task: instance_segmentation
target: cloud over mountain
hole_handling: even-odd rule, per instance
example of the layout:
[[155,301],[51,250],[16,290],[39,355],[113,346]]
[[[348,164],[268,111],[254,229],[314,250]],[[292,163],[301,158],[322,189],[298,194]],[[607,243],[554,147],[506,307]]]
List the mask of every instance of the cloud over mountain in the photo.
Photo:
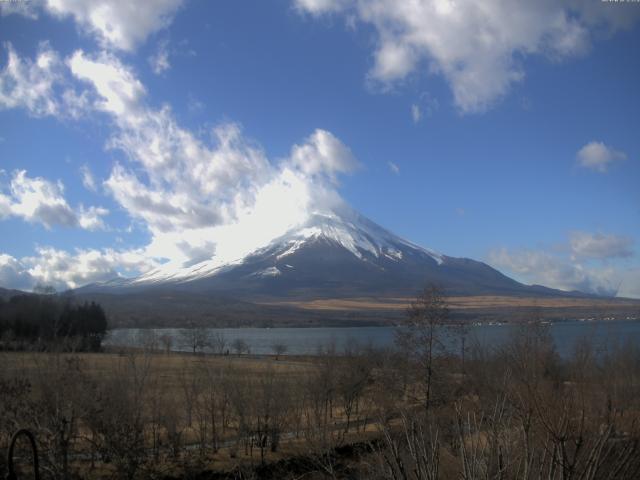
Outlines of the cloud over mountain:
[[634,240],[627,236],[579,231],[570,232],[568,242],[555,248],[519,249],[514,250],[503,248],[493,250],[489,255],[489,263],[514,275],[525,282],[540,284],[566,290],[577,290],[605,295],[639,296],[640,275],[637,269],[621,267],[613,262],[617,259],[627,259],[633,255]]
[[[153,107],[147,103],[146,90],[132,69],[108,51],[90,56],[79,49],[63,61],[57,53],[47,50],[47,56],[55,59],[55,75],[49,75],[45,89],[53,107],[45,110],[41,114],[64,118],[69,117],[63,93],[70,90],[83,99],[83,115],[103,114],[112,131],[105,148],[123,153],[123,158],[115,163],[102,185],[131,218],[141,222],[152,236],[145,248],[136,250],[136,259],[147,258],[147,269],[160,260],[184,266],[214,255],[241,257],[305,220],[315,211],[329,208],[343,201],[336,189],[339,175],[353,171],[359,165],[353,154],[337,137],[325,130],[317,129],[301,142],[292,146],[290,154],[277,162],[270,161],[260,145],[245,136],[238,124],[229,122],[214,126],[208,138],[196,134],[178,124],[169,106]],[[37,277],[56,283],[75,285],[82,279],[102,278],[117,271],[110,260],[131,253],[125,250],[115,255],[95,250],[76,252],[75,257],[93,259],[81,273],[62,276],[57,259],[67,259],[71,253],[50,249],[42,251],[40,267],[36,258],[23,259],[24,268],[41,272]],[[35,179],[40,200],[47,198],[48,209],[34,207],[22,216],[34,217],[47,226],[62,224],[100,229],[106,210],[96,207],[72,211],[54,184],[43,179]],[[0,211],[7,215],[18,211],[8,198],[0,197]],[[84,185],[95,190],[97,180],[85,168],[82,172]],[[15,55],[15,62],[26,65],[37,65],[37,61],[31,62]],[[60,274],[50,277],[43,274],[46,269]],[[87,272],[94,266],[96,278]],[[11,106],[31,109],[29,104]],[[26,179],[22,173],[17,184]]]

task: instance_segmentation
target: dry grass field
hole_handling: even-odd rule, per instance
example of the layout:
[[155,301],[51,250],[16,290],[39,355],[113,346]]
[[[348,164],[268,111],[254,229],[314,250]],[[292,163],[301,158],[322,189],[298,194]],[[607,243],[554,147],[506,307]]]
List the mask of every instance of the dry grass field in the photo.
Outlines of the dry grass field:
[[196,355],[172,352],[171,354],[157,353],[147,354],[133,350],[125,353],[123,348],[123,352],[101,353],[67,353],[55,354],[43,352],[0,352],[0,362],[4,375],[21,375],[28,377],[38,374],[56,362],[63,363],[72,358],[80,361],[86,374],[99,378],[121,370],[127,366],[133,359],[138,362],[149,361],[152,369],[160,374],[163,381],[163,386],[169,388],[175,387],[188,374],[197,368],[228,369],[239,369],[246,375],[260,375],[272,370],[287,376],[297,376],[306,374],[313,365],[313,357],[302,357],[287,356],[286,359],[276,360],[274,356],[259,357],[240,355]]
[[[626,307],[640,311],[640,301],[629,299],[589,298],[553,297],[525,297],[503,296],[457,296],[445,298],[451,309],[488,309],[509,307],[544,308],[563,308],[586,307],[596,309],[594,310]],[[405,310],[415,298],[392,297],[388,298],[375,298],[359,297],[357,298],[331,299],[299,300],[264,303],[271,305],[281,305],[292,306],[312,310]]]
[[[360,349],[339,355],[329,349],[312,356],[275,356],[171,354],[150,350],[86,353],[0,352],[0,451],[6,448],[11,434],[21,426],[34,431],[39,445],[43,478],[67,480],[71,478],[180,479],[338,479],[415,480],[461,478],[635,480],[640,473],[640,350],[635,344],[621,345],[603,353],[587,341],[567,360],[556,355],[547,324],[523,324],[502,349],[469,348],[465,359],[430,348],[429,343],[407,341],[405,349],[389,350]],[[424,475],[401,476],[404,468],[423,471]],[[492,475],[464,476],[467,471],[484,471]],[[24,449],[19,455],[24,472],[27,468]],[[542,473],[538,476],[520,474],[525,469]],[[0,479],[7,472],[0,458]]]
[[[153,473],[181,477],[187,469],[226,471],[302,456],[340,437],[340,444],[366,441],[377,430],[371,422],[362,422],[362,415],[371,414],[361,401],[359,414],[349,413],[349,419],[341,402],[314,401],[310,395],[312,384],[319,386],[324,375],[351,370],[344,359],[296,356],[200,355],[131,350],[126,352],[86,353],[0,352],[0,393],[8,393],[0,402],[7,414],[0,426],[8,429],[1,432],[0,449],[4,448],[9,435],[20,425],[39,432],[37,437],[42,446],[45,466],[61,460],[53,453],[59,446],[56,430],[71,428],[65,452],[73,470],[86,477],[107,478],[124,476],[131,461],[129,452],[142,445],[135,459],[148,458],[137,467],[138,477],[144,468],[151,468],[146,462],[157,463],[162,467]],[[15,398],[10,385],[17,379],[30,386]],[[141,436],[121,432],[122,428],[138,422]],[[61,474],[53,468],[48,473],[54,478]],[[358,376],[358,396],[364,384]],[[109,436],[113,436],[119,445],[110,445]],[[120,456],[120,463],[106,459]],[[104,416],[96,424],[93,415]]]

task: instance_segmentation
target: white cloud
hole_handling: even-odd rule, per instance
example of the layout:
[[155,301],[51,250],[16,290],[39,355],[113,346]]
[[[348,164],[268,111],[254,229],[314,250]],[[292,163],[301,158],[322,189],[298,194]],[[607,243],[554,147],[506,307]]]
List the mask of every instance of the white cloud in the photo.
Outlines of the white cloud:
[[31,115],[36,117],[53,116],[64,118],[77,118],[85,114],[89,106],[89,100],[86,92],[79,92],[68,83],[66,68],[57,53],[50,48],[49,44],[45,42],[39,45],[37,54],[34,60],[21,58],[9,42],[4,45],[7,52],[7,63],[0,73],[0,110],[5,109],[20,108],[24,109]]
[[[123,67],[119,60],[114,56],[104,52],[95,59],[87,58],[82,50],[78,50],[66,61],[72,74],[77,78],[91,83],[99,97],[94,106],[99,110],[118,116],[122,116],[126,114],[133,114],[138,102],[145,94],[145,89],[130,70]],[[131,118],[129,122],[134,123],[138,118]]]
[[93,107],[110,115],[115,129],[107,146],[123,151],[132,166],[121,162],[116,164],[104,184],[106,188],[131,217],[143,221],[153,237],[145,250],[149,258],[165,258],[173,265],[188,265],[205,258],[233,259],[246,254],[305,219],[312,209],[327,208],[340,200],[332,185],[336,183],[338,174],[351,172],[358,164],[350,150],[330,132],[318,129],[301,143],[293,146],[290,155],[277,165],[271,164],[260,146],[245,137],[239,125],[232,123],[217,125],[211,132],[211,140],[203,139],[178,125],[169,107],[152,108],[145,104],[145,89],[131,69],[108,53],[91,57],[78,50],[67,62],[73,75],[90,86],[94,94]]
[[512,85],[524,79],[521,57],[536,54],[558,59],[582,53],[589,47],[591,30],[603,26],[611,31],[629,26],[638,18],[639,12],[634,5],[618,5],[614,8],[604,4],[594,5],[576,0],[558,0],[520,1],[487,0],[480,2],[457,2],[453,0],[420,0],[408,1],[386,0],[295,0],[296,9],[316,17],[325,14],[342,14],[373,26],[376,36],[376,44],[369,78],[386,90],[418,70],[443,75],[450,85],[456,106],[464,113],[483,111],[508,92]]
[[182,0],[155,0],[151,2],[133,2],[126,0],[46,0],[44,8],[52,15],[62,18],[71,16],[83,31],[95,36],[102,47],[131,51],[146,40],[148,36],[167,26],[183,2]]
[[18,260],[11,256],[6,254],[0,254],[0,287],[20,289],[31,289],[34,284],[32,277]]
[[80,170],[82,181],[83,186],[88,190],[95,192],[97,191],[97,185],[95,179],[91,170],[87,164],[81,166]]
[[627,158],[626,154],[606,145],[602,142],[592,141],[584,146],[578,151],[577,156],[578,164],[583,167],[602,173],[605,173],[613,162],[624,160]]
[[350,0],[296,0],[295,5],[302,12],[306,12],[315,15],[321,15],[330,12],[337,12],[349,6]]
[[398,165],[396,163],[389,161],[387,164],[391,172],[396,175],[399,175],[400,171],[400,169]]
[[308,137],[302,145],[294,145],[290,156],[292,165],[308,176],[325,175],[334,182],[338,173],[350,173],[358,167],[358,163],[349,148],[347,147],[331,133],[325,130],[317,129],[312,135]]
[[158,47],[155,53],[149,57],[148,61],[152,69],[155,74],[159,75],[166,71],[170,68],[168,45],[168,41],[162,41],[158,43]]
[[82,205],[77,213],[71,208],[64,197],[64,188],[61,182],[54,183],[41,177],[30,178],[25,170],[18,170],[13,173],[8,194],[0,193],[0,219],[11,216],[19,217],[29,222],[40,223],[50,230],[53,226],[80,227],[91,230],[105,227],[100,217],[108,214],[108,210],[98,207],[91,207],[86,211]]
[[37,256],[29,257],[22,259],[22,263],[27,267],[27,271],[37,283],[54,286],[58,289],[73,288],[89,283],[109,280],[119,276],[119,269],[132,270],[143,268],[149,263],[147,258],[140,253],[132,252],[121,253],[108,249],[104,251],[92,250],[78,250],[73,254],[52,248],[40,248],[37,252]]
[[624,236],[619,236],[611,234],[592,233],[576,231],[571,233],[570,238],[570,247],[573,255],[577,258],[592,258],[596,259],[623,258],[633,256],[633,246],[634,242],[632,238]]
[[415,124],[419,123],[423,118],[427,117],[431,117],[438,108],[439,104],[438,100],[432,96],[429,92],[423,92],[419,97],[418,102],[411,104],[411,113],[412,119]]
[[109,210],[102,207],[98,207],[92,206],[86,209],[81,204],[78,214],[78,224],[84,229],[93,231],[94,230],[104,230],[106,227],[102,218],[103,217],[109,214]]
[[417,104],[412,104],[411,107],[411,112],[412,118],[414,123],[419,123],[422,118],[423,114],[419,105]]
[[6,44],[8,59],[6,66],[0,73],[0,109],[23,108],[32,115],[37,116],[53,115],[57,114],[60,108],[54,92],[54,85],[61,77],[59,56],[46,44],[40,45],[35,61],[21,59],[14,49],[11,44]]
[[38,222],[49,228],[55,225],[72,226],[77,225],[77,217],[63,196],[63,189],[60,183],[53,183],[40,177],[31,178],[26,175],[26,171],[21,170],[14,172],[10,184],[10,195],[0,194],[0,213],[4,213],[4,216],[18,216],[30,222]]
[[541,250],[526,250],[510,251],[506,249],[500,249],[491,252],[489,256],[489,263],[512,274],[523,281],[569,291],[577,290],[584,292],[615,296],[618,292],[620,281],[620,274],[612,267],[590,267],[584,264]]
[[38,17],[36,6],[34,2],[28,1],[4,1],[0,3],[0,17],[7,16],[12,14],[16,14],[21,15],[35,21]]
[[[106,147],[123,152],[127,156],[114,165],[103,186],[132,218],[142,222],[151,234],[151,240],[141,251],[149,266],[162,257],[173,266],[185,266],[215,256],[216,261],[233,260],[247,254],[304,221],[314,212],[330,209],[343,202],[335,189],[338,175],[352,171],[358,164],[349,148],[330,132],[318,129],[302,142],[293,146],[289,156],[276,163],[270,162],[261,147],[244,136],[239,125],[232,123],[221,124],[212,129],[210,138],[195,134],[177,124],[170,107],[153,108],[146,104],[146,91],[131,68],[109,53],[90,55],[78,50],[61,64],[69,68],[59,80],[60,86],[81,85],[86,89],[80,90],[85,112],[103,112],[114,128]],[[65,203],[70,223],[90,229],[104,228],[102,218],[108,211],[95,207],[74,211]],[[78,254],[47,251],[47,262],[28,260],[38,268],[38,280],[47,284],[46,268],[61,272]],[[54,276],[69,285],[104,277],[111,272],[97,261],[87,263],[86,272],[70,277]],[[82,168],[83,180],[88,189],[97,186],[88,168]],[[13,201],[0,196],[0,212],[13,208]],[[107,255],[106,251],[94,251],[93,255]],[[95,266],[95,276],[88,271],[90,265]]]
[[116,128],[108,146],[124,151],[132,162],[143,168],[142,176],[120,164],[116,165],[105,184],[119,202],[135,217],[145,220],[153,231],[161,231],[208,226],[231,220],[237,207],[252,200],[255,184],[265,180],[270,171],[270,165],[261,149],[243,138],[238,124],[223,124],[212,130],[213,143],[208,144],[176,124],[170,108],[152,109],[144,104],[145,90],[132,71],[113,56],[103,54],[92,59],[79,50],[69,61],[70,70],[77,78],[91,84],[97,95],[94,107],[111,115]]
[[640,269],[630,265],[630,260],[633,256],[633,240],[628,237],[609,234],[581,232],[575,231],[570,234],[568,243],[553,249],[534,249],[508,250],[504,248],[490,252],[489,261],[492,265],[504,270],[524,282],[539,284],[564,290],[576,290],[604,295],[623,296],[640,298]]
[[39,247],[35,255],[17,259],[7,254],[0,254],[0,286],[4,287],[30,290],[36,285],[50,285],[60,291],[70,288],[75,288],[90,283],[110,280],[128,274],[143,272],[158,265],[153,259],[148,258],[143,249],[135,249],[120,251],[109,249],[101,250],[89,249],[79,249],[73,252],[69,252],[49,247]]

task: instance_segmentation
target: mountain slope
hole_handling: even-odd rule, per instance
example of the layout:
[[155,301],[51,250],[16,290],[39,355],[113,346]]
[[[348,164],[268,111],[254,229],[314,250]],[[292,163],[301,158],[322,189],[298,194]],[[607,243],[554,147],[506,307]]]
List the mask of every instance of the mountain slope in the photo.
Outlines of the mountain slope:
[[352,210],[346,208],[337,213],[314,214],[303,224],[238,258],[215,257],[188,267],[163,266],[134,279],[119,279],[101,284],[92,285],[80,290],[86,292],[127,292],[157,288],[196,293],[222,293],[237,297],[254,298],[258,296],[332,298],[360,296],[412,296],[427,283],[439,284],[450,295],[572,295],[566,292],[521,284],[483,263],[469,259],[450,257],[416,245],[397,236]]

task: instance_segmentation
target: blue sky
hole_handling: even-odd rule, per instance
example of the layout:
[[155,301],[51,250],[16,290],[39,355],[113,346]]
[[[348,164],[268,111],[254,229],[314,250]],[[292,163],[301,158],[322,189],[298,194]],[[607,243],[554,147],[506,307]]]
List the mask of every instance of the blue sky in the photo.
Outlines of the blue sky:
[[640,297],[640,187],[640,118],[640,55],[640,4],[563,1],[482,2],[361,0],[199,1],[161,0],[134,7],[103,1],[50,0],[0,3],[0,286],[30,289],[37,284],[72,287],[121,275],[133,276],[166,261],[186,265],[225,250],[221,237],[265,230],[261,242],[304,219],[309,212],[344,202],[395,233],[444,254],[480,259],[526,283]]

